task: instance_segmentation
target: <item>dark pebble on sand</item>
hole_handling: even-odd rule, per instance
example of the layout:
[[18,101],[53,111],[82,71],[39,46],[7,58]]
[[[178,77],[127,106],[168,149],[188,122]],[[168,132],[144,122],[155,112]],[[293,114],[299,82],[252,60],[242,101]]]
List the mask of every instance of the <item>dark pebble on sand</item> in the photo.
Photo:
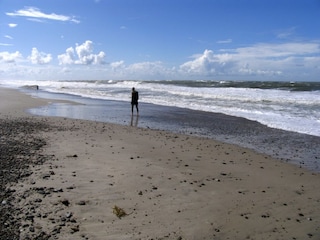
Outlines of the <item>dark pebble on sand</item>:
[[[8,185],[16,183],[20,180],[33,174],[33,172],[27,168],[31,165],[43,164],[46,160],[53,159],[54,156],[50,156],[42,155],[39,150],[46,145],[46,141],[36,135],[38,133],[42,131],[46,132],[57,129],[57,127],[51,126],[44,121],[35,120],[31,118],[21,118],[11,119],[2,117],[0,120],[0,153],[1,151],[0,158],[1,165],[0,172],[0,200],[2,198],[0,212],[0,238],[15,240],[19,239],[21,223],[22,219],[17,216],[22,213],[23,209],[18,209],[9,203],[14,201],[15,198],[13,190],[7,188]],[[33,234],[31,239],[48,239],[49,237],[44,233],[35,233],[33,225],[25,229]],[[34,216],[30,214],[26,217],[31,220]],[[52,173],[49,172],[46,177],[50,177]],[[40,202],[38,198],[35,202]],[[24,194],[20,197],[23,198]]]

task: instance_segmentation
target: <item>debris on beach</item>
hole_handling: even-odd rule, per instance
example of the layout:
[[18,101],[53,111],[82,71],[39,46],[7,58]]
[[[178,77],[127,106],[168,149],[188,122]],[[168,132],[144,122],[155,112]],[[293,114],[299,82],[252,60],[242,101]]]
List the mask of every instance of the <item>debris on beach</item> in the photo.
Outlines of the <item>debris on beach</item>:
[[120,219],[125,216],[128,215],[124,210],[116,205],[113,207],[113,213]]

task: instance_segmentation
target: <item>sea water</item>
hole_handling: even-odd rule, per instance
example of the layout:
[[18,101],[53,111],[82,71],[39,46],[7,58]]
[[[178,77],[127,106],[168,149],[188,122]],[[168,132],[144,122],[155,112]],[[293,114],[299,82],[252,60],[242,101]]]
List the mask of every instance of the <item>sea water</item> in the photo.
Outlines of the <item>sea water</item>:
[[95,99],[121,101],[125,101],[130,102],[131,92],[131,88],[134,87],[139,91],[140,102],[148,103],[166,106],[171,106],[209,112],[223,113],[228,115],[246,118],[247,119],[257,121],[267,126],[274,128],[317,136],[320,136],[320,82],[283,82],[239,81],[209,81],[199,80],[195,81],[189,80],[136,81],[130,80],[110,80],[98,81],[94,80],[82,81],[72,80],[74,81],[41,81],[0,81],[5,86],[19,87],[27,85],[38,85],[41,90],[56,93],[68,94]]

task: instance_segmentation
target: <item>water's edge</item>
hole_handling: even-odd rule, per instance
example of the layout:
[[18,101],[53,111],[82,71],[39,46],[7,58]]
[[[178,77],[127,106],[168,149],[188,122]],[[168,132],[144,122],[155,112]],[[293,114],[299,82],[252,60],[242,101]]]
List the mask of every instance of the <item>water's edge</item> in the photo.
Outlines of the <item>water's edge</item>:
[[320,172],[320,137],[292,132],[271,128],[263,125],[257,122],[238,117],[229,116],[224,114],[199,111],[175,107],[170,107],[144,103],[139,103],[140,111],[139,117],[135,114],[131,116],[131,109],[130,102],[91,99],[71,95],[63,94],[50,93],[43,91],[37,91],[23,90],[24,93],[30,94],[35,97],[60,100],[73,101],[80,104],[55,103],[42,107],[28,110],[34,115],[51,116],[56,116],[121,124],[153,129],[166,130],[173,132],[205,137],[237,145],[255,150],[269,155],[280,160],[292,163],[316,172]]

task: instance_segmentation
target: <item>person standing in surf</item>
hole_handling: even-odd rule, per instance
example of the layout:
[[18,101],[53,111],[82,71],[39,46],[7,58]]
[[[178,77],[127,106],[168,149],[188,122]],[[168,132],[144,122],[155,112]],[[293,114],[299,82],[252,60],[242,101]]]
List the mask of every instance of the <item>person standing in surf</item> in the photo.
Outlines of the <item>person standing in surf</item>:
[[134,106],[136,106],[137,114],[139,113],[138,105],[138,101],[139,97],[138,90],[137,92],[133,86],[132,91],[131,103],[132,109],[132,113],[133,115]]

